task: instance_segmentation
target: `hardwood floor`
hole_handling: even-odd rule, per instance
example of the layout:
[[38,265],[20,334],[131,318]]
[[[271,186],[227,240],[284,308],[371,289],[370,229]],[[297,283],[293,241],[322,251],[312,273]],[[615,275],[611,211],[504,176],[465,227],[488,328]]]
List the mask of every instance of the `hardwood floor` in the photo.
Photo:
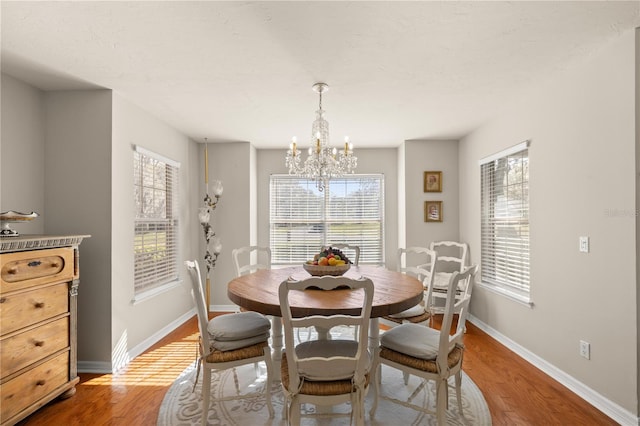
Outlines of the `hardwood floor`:
[[[126,370],[112,375],[81,374],[81,381],[74,396],[66,400],[54,401],[23,421],[18,425],[63,425],[67,426],[102,425],[155,425],[159,408],[166,392],[177,376],[196,359],[197,343],[197,326],[195,316],[130,363]],[[615,422],[557,382],[519,357],[469,322],[465,339],[464,370],[482,391],[489,407],[494,425],[617,425]]]

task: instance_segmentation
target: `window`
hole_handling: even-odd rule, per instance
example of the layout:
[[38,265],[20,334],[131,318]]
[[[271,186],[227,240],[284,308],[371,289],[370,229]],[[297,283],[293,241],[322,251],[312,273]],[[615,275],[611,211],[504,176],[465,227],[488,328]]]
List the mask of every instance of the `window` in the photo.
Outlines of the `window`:
[[135,295],[138,299],[141,294],[150,292],[178,279],[178,192],[179,164],[135,145],[133,155],[135,210],[134,261],[135,267],[134,284]]
[[529,173],[528,142],[525,142],[481,161],[481,283],[492,289],[522,302],[529,303],[530,287],[530,259],[529,250],[530,246],[529,213]]
[[360,264],[383,264],[383,245],[384,180],[383,175],[350,175],[345,177],[331,179],[322,192],[317,189],[315,181],[286,175],[272,175],[270,181],[270,247],[272,251],[272,264],[277,265],[300,264],[312,258],[324,244],[343,243],[361,246]]

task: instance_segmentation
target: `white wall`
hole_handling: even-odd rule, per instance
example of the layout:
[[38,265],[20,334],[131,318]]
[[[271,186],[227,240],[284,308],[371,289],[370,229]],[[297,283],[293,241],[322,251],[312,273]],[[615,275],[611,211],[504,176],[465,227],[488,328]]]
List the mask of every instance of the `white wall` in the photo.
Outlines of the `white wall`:
[[38,213],[39,217],[27,223],[10,224],[12,228],[22,234],[43,234],[45,225],[46,215],[44,203],[44,166],[45,146],[44,113],[43,103],[44,93],[10,76],[1,74],[2,98],[1,102],[0,177],[0,212],[11,210],[28,213],[34,211]]
[[[531,140],[530,151],[531,294],[534,306],[530,308],[476,286],[471,307],[472,314],[488,325],[621,407],[636,416],[638,412],[637,360],[637,287],[636,214],[635,89],[636,68],[634,36],[633,32],[623,35],[601,51],[566,69],[564,73],[538,85],[517,105],[512,106],[499,118],[472,133],[460,142],[460,238],[470,243],[472,258],[480,259],[480,189],[478,160],[527,139]],[[578,355],[578,342],[582,339],[591,343],[591,361]],[[578,253],[578,237],[582,235],[591,237],[591,253]]]

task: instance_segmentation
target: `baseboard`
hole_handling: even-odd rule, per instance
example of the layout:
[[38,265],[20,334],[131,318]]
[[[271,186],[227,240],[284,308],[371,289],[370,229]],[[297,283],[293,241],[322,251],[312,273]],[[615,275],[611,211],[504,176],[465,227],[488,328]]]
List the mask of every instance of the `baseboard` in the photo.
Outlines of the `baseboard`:
[[104,362],[82,361],[78,361],[78,372],[86,373],[105,374],[109,374],[119,370],[129,364],[129,362],[141,354],[178,327],[195,315],[195,307],[188,311],[134,347],[128,350],[126,348],[126,335],[124,335],[113,350],[112,359],[112,363]]
[[640,425],[640,418],[622,407],[603,396],[566,373],[499,332],[472,315],[468,315],[468,320],[480,329],[515,353],[563,385],[586,401],[621,425],[626,426],[636,426]]
[[184,314],[161,329],[149,337],[139,344],[127,351],[128,359],[132,360],[144,352],[160,340],[180,326],[197,313],[194,307]]
[[112,373],[112,366],[110,362],[83,361],[78,361],[77,365],[77,369],[78,373],[108,374]]
[[209,310],[211,312],[237,312],[239,309],[237,305],[210,305]]

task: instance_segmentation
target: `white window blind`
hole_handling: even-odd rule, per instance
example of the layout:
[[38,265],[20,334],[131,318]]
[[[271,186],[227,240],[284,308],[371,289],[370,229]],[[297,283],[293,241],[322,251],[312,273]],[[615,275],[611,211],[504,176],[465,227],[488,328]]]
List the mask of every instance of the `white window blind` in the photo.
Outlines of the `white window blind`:
[[501,153],[481,161],[481,279],[482,283],[492,287],[501,292],[528,303],[530,291],[530,257],[529,200],[529,174],[528,141]]
[[134,174],[135,217],[134,224],[134,288],[136,296],[155,289],[178,279],[178,188],[179,164],[135,145],[133,158]]
[[319,191],[316,187],[315,181],[286,175],[272,175],[270,181],[270,247],[272,251],[272,264],[277,265],[300,264],[313,257],[324,244],[343,243],[361,246],[360,264],[383,264],[384,182],[383,175],[351,175],[330,180],[324,191]]

